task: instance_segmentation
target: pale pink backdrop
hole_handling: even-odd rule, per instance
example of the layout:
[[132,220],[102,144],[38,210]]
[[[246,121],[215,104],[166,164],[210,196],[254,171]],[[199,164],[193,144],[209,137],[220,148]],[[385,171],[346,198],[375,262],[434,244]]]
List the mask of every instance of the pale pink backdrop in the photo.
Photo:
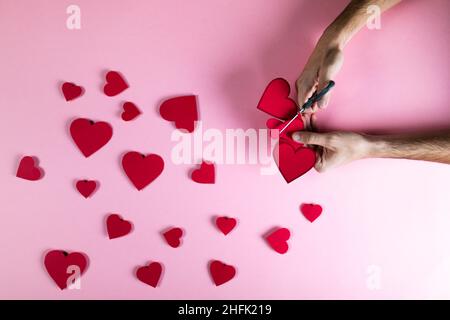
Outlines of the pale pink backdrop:
[[[191,165],[176,166],[170,161],[172,124],[162,120],[156,110],[163,99],[177,94],[198,94],[203,128],[263,128],[267,116],[254,108],[264,87],[273,77],[282,76],[294,82],[322,30],[343,8],[348,1],[253,0],[133,1],[36,1],[0,0],[0,137],[1,141],[0,176],[0,298],[76,299],[87,298],[189,299],[417,298],[450,298],[450,166],[401,160],[364,160],[321,175],[313,171],[287,186],[280,175],[262,176],[256,165],[223,165],[218,167],[216,185],[197,185],[187,178]],[[382,17],[381,30],[362,30],[345,50],[345,59],[329,109],[319,115],[323,128],[354,129],[376,132],[397,132],[450,126],[449,60],[450,0],[421,1],[405,1]],[[81,290],[60,291],[43,269],[43,253],[49,249],[77,250],[88,254],[91,265],[82,279]],[[106,147],[86,160],[68,137],[68,122],[78,116],[111,122],[115,134]],[[119,162],[122,153],[129,150],[158,153],[167,161],[163,174],[141,193],[134,189],[124,175]],[[124,238],[109,241],[105,233],[104,217],[114,211],[135,222],[135,232]],[[133,276],[134,268],[149,261],[161,261],[165,267],[164,277],[156,290],[141,283]],[[46,174],[42,181],[30,182],[14,177],[19,158],[24,155],[37,155]],[[209,259],[219,259],[238,267],[237,278],[219,288],[213,285],[206,268]],[[276,225],[291,229],[290,252],[279,256],[266,245],[261,235]],[[104,73],[108,68],[123,72],[131,87],[118,97],[106,97],[101,91]],[[102,185],[92,199],[85,200],[74,190],[73,181],[78,178],[97,178]],[[170,226],[180,226],[187,232],[182,247],[174,250],[165,244],[159,232]],[[86,87],[84,97],[66,104],[59,90],[60,81],[73,81]],[[210,222],[218,213],[239,218],[239,226],[226,238]],[[121,101],[132,100],[144,111],[142,116],[130,124],[119,119]],[[303,201],[323,204],[323,215],[311,225],[297,210]],[[65,8],[71,4],[81,6],[82,30],[67,30]],[[371,264],[381,269],[381,289],[371,291],[366,284]]]

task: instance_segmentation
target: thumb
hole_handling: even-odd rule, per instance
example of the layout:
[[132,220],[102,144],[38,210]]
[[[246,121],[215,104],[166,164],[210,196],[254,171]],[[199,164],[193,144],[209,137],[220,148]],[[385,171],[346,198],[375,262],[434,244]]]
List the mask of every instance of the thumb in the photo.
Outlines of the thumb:
[[328,146],[328,137],[326,133],[319,133],[303,131],[299,131],[292,134],[292,138],[294,141],[309,145]]

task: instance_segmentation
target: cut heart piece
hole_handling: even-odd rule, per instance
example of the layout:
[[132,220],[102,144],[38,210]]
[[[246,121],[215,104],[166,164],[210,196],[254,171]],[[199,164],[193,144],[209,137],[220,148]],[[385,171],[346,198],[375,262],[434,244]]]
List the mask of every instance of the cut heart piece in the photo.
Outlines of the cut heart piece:
[[125,172],[128,177],[133,184],[138,190],[142,190],[144,188],[158,177],[162,172],[164,168],[164,162],[162,158],[158,155],[154,154],[144,155],[138,152],[132,151],[125,154],[122,159],[122,165]]
[[298,109],[295,101],[289,98],[290,92],[290,85],[285,79],[281,78],[276,78],[269,83],[264,92],[258,104],[257,108],[277,118],[285,120],[292,118],[296,113]]
[[272,248],[272,249],[281,254],[283,254],[287,252],[289,247],[287,241],[290,237],[290,231],[286,228],[277,228],[266,236],[266,240],[268,243]]
[[302,204],[300,207],[301,212],[302,212],[306,219],[310,221],[311,222],[315,221],[321,214],[322,212],[322,208],[320,205],[314,204]]
[[162,272],[163,267],[161,263],[157,262],[153,262],[149,264],[150,265],[140,267],[137,269],[136,274],[137,278],[142,282],[154,288],[156,288],[159,282]]
[[163,233],[163,236],[168,244],[172,247],[175,248],[179,247],[181,243],[181,240],[180,240],[183,235],[183,230],[180,228],[176,227],[168,230]]
[[207,184],[214,184],[215,182],[215,167],[214,163],[211,163],[206,161],[202,161],[200,168],[192,171],[191,178],[194,181],[198,183]]
[[82,87],[70,82],[64,82],[61,88],[66,101],[70,101],[75,99],[79,97],[84,93],[84,89]]
[[130,121],[134,119],[141,114],[141,112],[134,103],[130,102],[125,102],[122,107],[124,111],[122,112],[121,117],[124,121]]
[[76,187],[80,194],[84,196],[83,197],[87,198],[91,196],[94,191],[96,190],[97,186],[97,182],[93,180],[78,180],[76,183]]
[[70,126],[70,131],[72,138],[77,146],[85,157],[88,157],[97,151],[105,145],[111,138],[113,133],[112,128],[109,123],[105,122],[95,122],[91,120],[82,118],[78,118],[73,121]]
[[224,216],[220,217],[217,217],[215,221],[216,225],[221,232],[225,235],[226,235],[233,230],[237,223],[237,221],[236,219]]
[[50,276],[61,290],[65,289],[72,284],[79,280],[80,276],[85,272],[88,263],[88,259],[86,255],[82,253],[76,252],[69,253],[65,251],[61,250],[53,250],[48,252],[45,256],[44,260],[44,264],[47,271]]
[[[295,149],[288,141],[280,140],[278,146],[275,150],[275,162],[276,161],[280,171],[287,183],[291,182],[304,174],[314,167],[316,160],[316,156],[315,152],[311,149],[306,147],[299,147]],[[278,156],[276,153],[278,149]]]
[[229,281],[235,277],[236,271],[235,267],[226,264],[218,260],[214,260],[210,262],[209,267],[211,276],[216,286],[219,286]]
[[107,218],[106,222],[109,239],[113,239],[121,237],[126,235],[130,233],[131,232],[133,227],[131,222],[128,221],[123,219],[120,215],[116,214],[110,214]]
[[195,127],[195,123],[198,119],[197,102],[196,96],[192,95],[186,96],[181,96],[173,98],[166,100],[161,104],[160,109],[160,114],[162,118],[168,121],[172,121],[175,123],[175,127],[179,129],[183,129],[189,132],[193,132]]
[[21,160],[18,167],[16,174],[16,177],[31,181],[35,181],[40,179],[43,177],[44,173],[42,169],[37,165],[38,161],[39,160],[35,157],[31,156],[24,156]]
[[108,96],[115,96],[119,94],[125,90],[129,87],[127,83],[124,79],[121,74],[116,71],[109,71],[106,75],[106,83],[104,86],[104,93]]
[[[268,129],[272,129],[270,133],[272,139],[278,138],[283,140],[291,145],[295,148],[302,146],[304,144],[294,141],[292,138],[292,133],[303,130],[304,129],[304,125],[303,121],[301,117],[296,117],[286,129],[282,133],[281,131],[289,122],[289,120],[285,121],[281,121],[277,119],[271,118],[266,121],[266,125]],[[279,130],[278,135],[274,132],[272,130]]]

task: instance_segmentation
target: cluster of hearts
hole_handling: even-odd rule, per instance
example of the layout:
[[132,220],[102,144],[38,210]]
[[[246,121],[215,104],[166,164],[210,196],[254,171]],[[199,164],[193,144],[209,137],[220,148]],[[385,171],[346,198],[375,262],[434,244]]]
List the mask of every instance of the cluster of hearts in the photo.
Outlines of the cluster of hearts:
[[[80,118],[71,121],[70,134],[75,144],[86,158],[101,149],[112,138],[112,128],[109,123],[100,121],[96,122],[88,119]],[[164,159],[156,154],[143,154],[134,150],[125,154],[122,159],[122,166],[125,173],[137,190],[142,190],[158,177],[164,169]],[[80,276],[85,272],[88,264],[88,256],[80,252],[67,252],[63,250],[51,250],[45,254],[44,264],[48,273],[60,289],[66,289],[72,273],[68,272],[70,266],[78,266]],[[160,108],[160,114],[164,119],[175,123],[176,128],[192,132],[198,117],[196,95],[174,97],[163,102]],[[296,105],[289,97],[289,85],[286,80],[279,78],[272,81],[265,90],[257,108],[286,121],[290,117]],[[298,171],[295,164],[289,163],[283,168],[280,164],[284,155],[303,154],[306,147],[290,139],[290,132],[304,128],[300,118],[280,136],[280,155],[279,168],[288,183],[308,171],[304,164]],[[24,156],[19,163],[16,176],[23,179],[33,181],[40,180],[43,176],[43,170],[38,164],[38,159],[33,156]],[[106,220],[106,228],[110,240],[129,235],[134,225],[117,214],[110,214]],[[233,279],[236,273],[235,267],[213,259],[209,264],[210,275],[215,285],[219,286]],[[162,275],[163,265],[159,262],[153,262],[137,268],[136,277],[145,284],[156,288]],[[287,228],[277,228],[264,237],[275,252],[282,254],[287,252],[290,232]],[[108,96],[116,96],[128,88],[128,84],[120,73],[110,70],[106,75],[106,81],[103,91]],[[196,183],[215,184],[215,164],[203,161],[198,169],[192,171],[191,178]],[[84,88],[73,83],[64,82],[61,89],[66,102],[83,96]],[[176,248],[180,246],[184,231],[176,226],[163,233],[163,237],[169,246]],[[76,188],[83,197],[90,198],[98,186],[97,180],[77,180]],[[234,218],[222,216],[216,218],[215,222],[218,229],[226,236],[236,227],[238,221]],[[133,102],[124,102],[121,118],[125,121],[131,121],[142,113]],[[311,204],[302,204],[300,208],[305,217],[312,222],[322,213],[321,205]],[[284,122],[276,119],[269,119],[266,125],[270,128],[281,129]],[[309,152],[307,158],[311,158]]]

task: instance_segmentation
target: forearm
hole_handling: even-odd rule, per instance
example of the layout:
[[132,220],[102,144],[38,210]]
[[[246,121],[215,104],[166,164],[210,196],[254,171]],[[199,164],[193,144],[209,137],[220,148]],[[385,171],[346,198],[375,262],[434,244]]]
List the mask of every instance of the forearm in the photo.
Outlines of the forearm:
[[399,158],[437,162],[450,164],[450,130],[436,134],[430,135],[402,135],[380,136],[368,136],[367,138],[370,146],[368,149],[368,157],[389,158]]

